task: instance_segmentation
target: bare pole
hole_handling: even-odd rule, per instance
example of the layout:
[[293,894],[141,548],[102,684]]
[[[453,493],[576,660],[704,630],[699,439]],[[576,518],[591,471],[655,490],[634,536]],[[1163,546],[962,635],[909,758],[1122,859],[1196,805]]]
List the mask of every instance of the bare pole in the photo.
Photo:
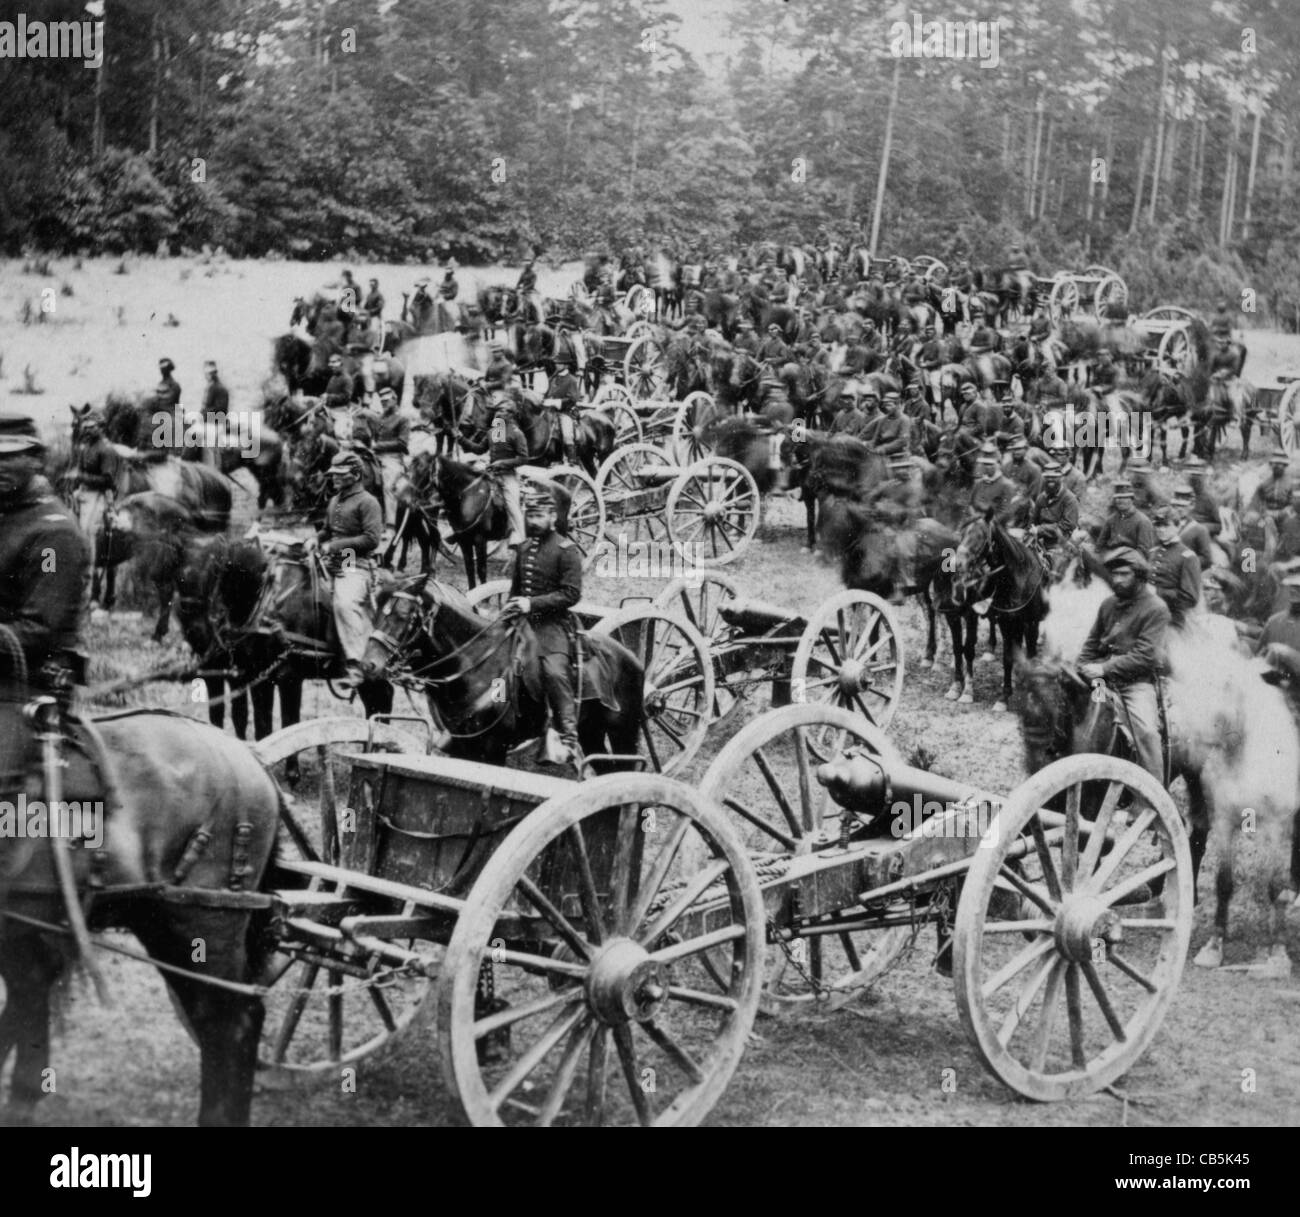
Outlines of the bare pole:
[[876,257],[885,194],[888,170],[892,147],[894,125],[900,87],[901,67],[901,57],[896,57],[886,121],[885,131],[876,191],[869,245],[869,252],[872,257]]
[[1255,117],[1248,173],[1242,235],[1244,240],[1249,239],[1253,197],[1255,188],[1262,119],[1263,106],[1260,99],[1256,97],[1255,108]]

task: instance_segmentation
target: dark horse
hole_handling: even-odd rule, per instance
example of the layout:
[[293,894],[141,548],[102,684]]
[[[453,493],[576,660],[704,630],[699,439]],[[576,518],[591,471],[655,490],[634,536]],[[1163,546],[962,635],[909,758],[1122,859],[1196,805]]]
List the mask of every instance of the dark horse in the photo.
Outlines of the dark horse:
[[[375,680],[404,669],[425,688],[430,708],[451,733],[450,754],[504,766],[510,748],[541,736],[547,716],[538,657],[531,628],[525,621],[502,619],[486,624],[456,590],[429,577],[404,581],[381,599],[379,616],[365,654],[364,669]],[[583,635],[581,645],[584,660],[581,677],[576,681],[579,741],[584,754],[608,753],[626,757],[635,755],[642,723],[644,670],[637,658],[613,638]]]
[[[487,549],[490,542],[507,540],[509,525],[503,492],[493,476],[472,466],[430,452],[413,457],[409,475],[411,502],[417,506],[428,526],[433,528],[439,513],[444,513],[453,530],[452,539],[460,547],[470,589],[487,580]],[[550,484],[558,515],[557,530],[567,535],[570,496],[561,486]]]
[[954,590],[958,599],[974,606],[982,601],[988,602],[988,613],[1001,634],[1004,677],[1002,694],[994,709],[1004,711],[1011,700],[1013,666],[1017,650],[1023,647],[1031,659],[1037,656],[1039,626],[1047,611],[1045,566],[1035,551],[1013,535],[991,515],[973,518],[964,526],[953,562]]
[[[273,731],[274,693],[279,691],[281,728],[301,721],[302,686],[309,679],[329,681],[344,675],[344,660],[337,638],[330,595],[330,583],[317,554],[307,552],[301,543],[276,544],[259,564],[246,554],[228,568],[224,582],[229,614],[237,613],[255,587],[258,593],[254,607],[242,625],[231,632],[231,643],[240,685],[250,687],[256,739],[262,739]],[[356,689],[367,717],[392,712],[393,687],[383,680],[365,681]],[[290,781],[297,780],[292,757],[289,768]]]
[[[134,711],[97,721],[95,728],[112,763],[114,781],[107,791],[85,753],[66,747],[62,798],[101,800],[108,805],[102,851],[76,847],[68,855],[83,892],[95,857],[97,893],[89,912],[88,929],[121,928],[133,933],[153,960],[184,973],[162,973],[197,1041],[201,1053],[199,1123],[206,1125],[247,1125],[264,1007],[259,996],[202,982],[209,979],[247,985],[258,980],[269,951],[264,916],[247,897],[263,888],[274,846],[281,803],[276,785],[244,744],[202,723],[162,712]],[[50,1056],[51,987],[65,968],[65,954],[58,939],[18,920],[7,919],[0,937],[0,969],[7,1000],[0,1020],[0,1065],[16,1051],[11,1090],[12,1113],[24,1121],[46,1089]],[[57,924],[66,916],[52,851],[58,844],[47,837],[0,841],[0,906],[8,913]],[[0,714],[19,718],[22,699],[0,703]],[[168,899],[158,890],[165,884],[190,894],[189,899]],[[195,965],[195,943],[204,944],[203,963]]]

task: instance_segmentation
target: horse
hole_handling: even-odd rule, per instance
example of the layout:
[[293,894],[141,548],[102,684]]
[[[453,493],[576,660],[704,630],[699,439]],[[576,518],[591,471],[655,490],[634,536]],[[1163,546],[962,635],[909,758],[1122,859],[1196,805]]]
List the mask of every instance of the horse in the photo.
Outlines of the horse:
[[170,457],[159,458],[156,453],[134,453],[118,451],[120,456],[115,494],[118,501],[135,494],[152,492],[175,500],[198,531],[209,533],[224,532],[228,528],[233,501],[230,480],[207,466]]
[[[228,567],[222,582],[223,610],[230,620],[228,635],[240,686],[249,688],[256,739],[263,739],[273,731],[274,697],[279,692],[281,728],[301,721],[302,685],[307,679],[330,681],[344,674],[344,659],[337,640],[328,578],[316,553],[307,553],[298,543],[272,543],[270,553],[260,547],[262,560],[246,553]],[[393,687],[382,680],[361,682],[356,691],[367,717],[392,711]],[[253,606],[240,621],[237,616],[252,599]],[[289,780],[296,781],[296,769],[290,764]]]
[[[1274,950],[1281,949],[1283,920],[1288,903],[1275,862],[1290,854],[1290,892],[1300,890],[1300,856],[1285,838],[1294,833],[1294,813],[1300,801],[1295,760],[1296,728],[1282,692],[1262,681],[1253,667],[1227,651],[1216,650],[1190,629],[1183,636],[1171,631],[1172,679],[1167,683],[1169,728],[1167,767],[1170,784],[1181,776],[1187,789],[1190,848],[1195,883],[1208,842],[1214,842],[1217,861],[1215,931],[1193,962],[1209,968],[1222,963],[1234,887],[1234,853],[1242,823],[1242,808],[1253,808],[1256,832],[1276,866],[1266,878],[1271,913],[1266,934]],[[1078,753],[1131,754],[1130,742],[1121,735],[1122,710],[1115,695],[1101,686],[1101,694],[1071,666],[1055,659],[1021,664],[1019,710],[1027,769],[1032,773],[1061,757]],[[1216,698],[1205,699],[1206,664],[1226,679],[1213,681]],[[1096,818],[1096,803],[1080,808],[1085,819]]]
[[[512,747],[542,735],[547,712],[532,630],[525,621],[502,619],[486,624],[456,589],[424,576],[402,581],[381,595],[375,629],[367,646],[362,666],[371,680],[406,672],[423,687],[431,710],[450,732],[449,753],[457,756],[503,766]],[[613,638],[583,634],[581,644],[584,664],[575,685],[579,742],[584,754],[609,753],[626,758],[636,754],[643,716],[644,670],[639,660]],[[609,764],[608,771],[631,767],[627,760]]]
[[[531,463],[544,466],[567,463],[563,433],[564,419],[558,409],[535,405],[524,395],[517,415],[519,426],[525,437]],[[582,410],[573,422],[572,447],[578,464],[594,478],[601,464],[614,451],[617,428],[609,418],[595,410]]]
[[1002,696],[994,705],[995,712],[1005,711],[1011,698],[1013,665],[1017,651],[1023,647],[1031,659],[1037,655],[1039,626],[1047,612],[1046,573],[1040,557],[1026,543],[1016,537],[991,513],[970,519],[964,527],[953,559],[954,593],[957,599],[973,606],[975,601],[988,601],[991,619],[997,624],[1002,642],[1003,674]]
[[[88,929],[120,928],[132,932],[154,961],[168,969],[161,974],[199,1045],[200,1057],[200,1125],[245,1125],[249,1121],[258,1043],[265,1012],[260,996],[202,982],[256,983],[270,954],[269,912],[231,897],[265,891],[281,808],[279,789],[245,745],[206,724],[158,711],[131,711],[96,721],[93,728],[111,762],[112,783],[89,778],[88,765],[71,759],[64,771],[63,799],[92,798],[108,805],[101,849],[77,848],[69,854],[80,885],[89,882],[92,852],[100,894],[89,908]],[[10,1095],[13,1111],[24,1123],[48,1087],[50,1052],[51,987],[65,969],[64,951],[48,933],[11,918],[0,936],[0,973],[7,995],[0,1021],[0,1064],[16,1052]],[[57,840],[40,837],[0,841],[0,911],[49,923],[61,922],[67,913],[55,882]],[[215,899],[168,900],[157,891],[163,883],[195,894],[209,890]],[[21,714],[22,704],[10,701],[0,712]],[[203,964],[194,966],[196,942],[204,944]]]
[[1191,419],[1194,414],[1194,400],[1189,381],[1180,375],[1173,375],[1164,368],[1152,367],[1143,377],[1139,384],[1138,391],[1143,401],[1143,407],[1149,414],[1156,428],[1156,441],[1159,447],[1161,461],[1167,464],[1168,427],[1170,423],[1176,424],[1182,436],[1178,459],[1181,463],[1186,457],[1191,431]]
[[[452,537],[461,550],[469,588],[486,581],[487,549],[489,542],[506,540],[509,535],[509,525],[503,493],[493,478],[483,470],[434,453],[424,453],[412,458],[409,478],[416,500],[432,521],[442,512],[453,529]],[[557,507],[557,531],[566,534],[570,499],[568,492],[555,483],[547,483]]]
[[1205,403],[1208,430],[1206,459],[1213,461],[1218,442],[1230,423],[1235,421],[1240,428],[1242,439],[1242,460],[1248,460],[1251,434],[1256,423],[1260,423],[1262,433],[1267,435],[1268,424],[1260,419],[1257,404],[1256,386],[1242,377],[1216,372],[1210,378]]

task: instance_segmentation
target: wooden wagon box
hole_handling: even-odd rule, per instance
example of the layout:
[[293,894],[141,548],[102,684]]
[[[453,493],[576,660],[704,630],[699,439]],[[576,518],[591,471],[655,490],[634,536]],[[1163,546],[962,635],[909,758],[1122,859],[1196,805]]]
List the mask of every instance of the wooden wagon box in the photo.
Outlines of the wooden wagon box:
[[353,767],[349,804],[354,813],[354,832],[343,831],[341,866],[376,877],[447,894],[461,894],[467,891],[500,840],[535,807],[555,796],[571,793],[575,784],[565,779],[446,757],[378,754],[359,754],[350,758]]

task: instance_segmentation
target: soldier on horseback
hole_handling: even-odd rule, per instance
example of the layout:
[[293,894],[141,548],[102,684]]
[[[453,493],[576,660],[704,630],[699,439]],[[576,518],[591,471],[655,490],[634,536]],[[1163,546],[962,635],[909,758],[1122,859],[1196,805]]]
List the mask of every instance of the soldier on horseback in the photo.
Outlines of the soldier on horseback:
[[557,512],[550,491],[543,489],[529,493],[526,506],[527,538],[516,553],[506,614],[525,616],[536,635],[540,653],[542,679],[553,724],[568,752],[569,760],[576,765],[580,762],[575,699],[571,671],[576,622],[569,610],[582,598],[582,568],[580,554],[571,541],[556,532]]
[[361,665],[372,626],[367,606],[370,577],[373,567],[372,555],[381,543],[383,528],[382,512],[378,501],[362,488],[362,464],[354,452],[340,452],[330,464],[329,474],[334,494],[328,504],[324,523],[318,531],[318,546],[331,580],[332,605],[338,640],[346,662],[347,675],[340,683],[342,687],[354,687],[364,681]]
[[[1191,517],[1194,495],[1190,487],[1180,486],[1174,490],[1171,509],[1179,529],[1179,540],[1197,556],[1200,569],[1204,571],[1210,568],[1214,563],[1213,543],[1209,532],[1205,525]],[[1296,532],[1297,547],[1295,553],[1300,553],[1300,531]],[[1281,560],[1281,535],[1284,530],[1279,528],[1279,560]]]
[[1077,498],[1064,486],[1063,469],[1054,462],[1044,468],[1042,476],[1042,490],[1034,499],[1030,514],[1030,521],[1041,547],[1051,564],[1057,551],[1067,544],[1079,525],[1079,508]]
[[556,355],[554,361],[557,375],[548,383],[547,400],[558,402],[560,432],[565,463],[573,465],[578,461],[575,436],[578,405],[583,396],[581,384],[574,373],[575,361],[572,354],[564,352]]
[[[859,437],[879,454],[886,456],[907,456],[911,445],[911,420],[901,414],[901,396],[896,388],[890,387],[884,391],[881,414],[864,424]],[[912,468],[909,460],[908,469]]]
[[326,408],[346,408],[352,401],[355,390],[353,377],[344,370],[342,355],[336,353],[330,355],[328,359],[329,377],[323,397]]
[[1163,600],[1152,592],[1147,583],[1151,567],[1142,552],[1128,545],[1109,552],[1104,559],[1113,594],[1104,601],[1079,656],[1080,676],[1091,682],[1103,681],[1119,697],[1131,732],[1138,763],[1164,785],[1164,769],[1160,736],[1157,684],[1165,662],[1164,651],[1170,613]]
[[526,439],[517,421],[517,405],[509,396],[502,392],[495,401],[495,414],[490,429],[488,473],[495,477],[502,489],[510,530],[508,545],[512,548],[520,546],[525,539],[526,523],[521,498],[521,490],[518,469],[529,462],[529,452]]
[[[81,668],[78,640],[86,591],[90,554],[89,546],[74,520],[51,495],[44,476],[45,450],[33,420],[24,415],[0,413],[0,690],[0,700],[23,701],[35,691],[55,693],[67,688],[70,675]],[[25,750],[7,731],[25,729],[21,722],[0,718],[0,772],[19,762]]]
[[1152,567],[1151,581],[1153,588],[1169,609],[1171,622],[1174,627],[1182,628],[1187,616],[1201,601],[1200,565],[1195,554],[1182,543],[1175,515],[1169,507],[1161,506],[1153,514],[1152,521],[1158,541],[1150,556]]
[[743,352],[757,358],[760,350],[760,342],[754,330],[754,323],[749,317],[743,317],[738,324],[738,331],[732,343],[735,352]]
[[981,449],[976,463],[977,477],[971,491],[970,507],[972,516],[983,516],[992,511],[994,519],[1005,525],[1010,525],[1021,507],[1022,501],[1015,484],[1003,475],[999,456],[995,445],[986,442]]
[[1270,477],[1262,481],[1252,497],[1245,514],[1269,518],[1277,525],[1282,514],[1291,504],[1294,482],[1290,472],[1290,458],[1284,448],[1276,447],[1270,455]]

